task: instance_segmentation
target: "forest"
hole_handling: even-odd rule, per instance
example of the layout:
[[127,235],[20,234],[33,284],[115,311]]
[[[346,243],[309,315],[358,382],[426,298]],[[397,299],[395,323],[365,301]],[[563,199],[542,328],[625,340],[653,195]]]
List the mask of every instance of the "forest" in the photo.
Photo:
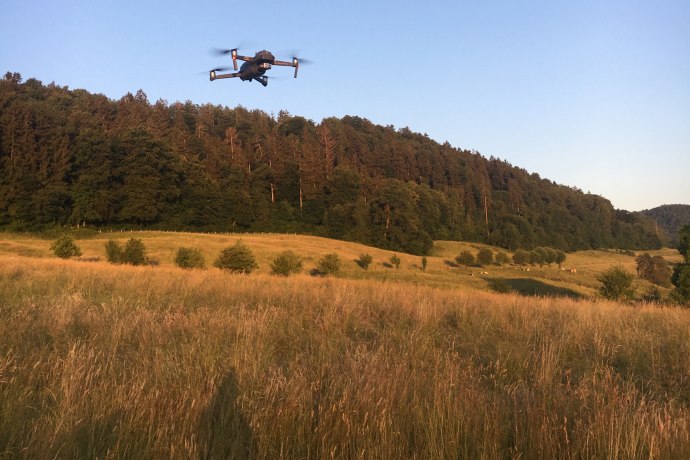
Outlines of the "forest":
[[154,229],[227,232],[264,232],[301,233],[347,240],[415,254],[428,254],[434,240],[460,240],[493,244],[511,250],[548,246],[567,251],[595,248],[652,249],[660,247],[665,238],[650,217],[614,208],[608,199],[551,181],[501,160],[440,143],[407,128],[377,125],[361,117],[326,118],[319,123],[283,111],[276,115],[244,108],[159,100],[152,104],[142,89],[116,100],[81,89],[70,89],[8,72],[0,81],[0,229],[8,231],[37,231],[68,227],[112,229]]

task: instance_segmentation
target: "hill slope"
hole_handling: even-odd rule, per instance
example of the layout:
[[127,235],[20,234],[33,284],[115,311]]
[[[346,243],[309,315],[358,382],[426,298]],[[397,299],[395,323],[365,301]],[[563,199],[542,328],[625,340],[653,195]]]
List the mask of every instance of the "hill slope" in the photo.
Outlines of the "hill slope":
[[663,205],[652,209],[641,211],[640,213],[653,219],[662,229],[669,238],[669,244],[673,247],[678,246],[678,237],[680,229],[686,225],[690,225],[690,205],[682,204],[673,204],[671,205]]
[[81,90],[73,90],[7,73],[0,83],[0,170],[8,172],[0,176],[0,227],[18,230],[37,229],[66,224],[106,227],[244,231],[298,232],[350,240],[389,249],[422,254],[429,251],[432,240],[461,240],[488,243],[506,248],[549,246],[566,250],[611,247],[634,249],[660,247],[651,218],[614,209],[608,200],[542,178],[495,158],[484,158],[477,152],[460,150],[405,129],[378,126],[361,117],[328,118],[319,124],[281,111],[276,118],[257,110],[161,101],[151,104],[142,90],[116,101]]
[[[478,243],[447,241],[435,241],[432,253],[427,257],[428,267],[422,271],[422,262],[419,256],[371,247],[356,243],[311,236],[280,234],[209,234],[144,231],[146,232],[104,233],[78,239],[77,243],[86,259],[100,258],[100,264],[106,265],[105,243],[112,238],[123,246],[130,237],[140,238],[146,246],[149,257],[164,267],[173,267],[176,250],[181,247],[192,247],[200,249],[209,268],[222,249],[241,239],[253,252],[259,265],[258,274],[270,274],[270,263],[279,252],[290,249],[303,258],[305,273],[309,273],[326,254],[335,253],[342,259],[342,267],[338,277],[357,280],[371,280],[454,289],[469,289],[477,291],[510,290],[520,294],[580,298],[594,298],[600,283],[596,280],[599,274],[614,265],[620,265],[634,274],[636,265],[635,257],[604,251],[588,250],[568,254],[561,271],[557,265],[547,266],[518,267],[510,265],[460,266],[455,263],[455,257],[463,250],[476,255],[480,249],[489,249],[495,253],[502,249]],[[0,256],[20,256],[54,258],[49,248],[52,241],[31,236],[4,234],[0,241]],[[678,262],[682,259],[676,250],[666,249],[651,252],[652,255],[662,255],[669,263]],[[373,255],[373,264],[365,271],[354,262],[363,252]],[[640,295],[651,286],[647,281],[636,279],[637,290]],[[401,260],[400,269],[395,269],[389,260],[395,253]],[[663,297],[668,294],[669,288],[659,287]]]

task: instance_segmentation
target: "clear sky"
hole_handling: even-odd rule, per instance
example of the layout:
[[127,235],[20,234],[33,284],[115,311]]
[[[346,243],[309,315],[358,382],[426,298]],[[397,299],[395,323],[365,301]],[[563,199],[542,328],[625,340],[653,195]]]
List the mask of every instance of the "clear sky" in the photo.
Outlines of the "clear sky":
[[[0,0],[0,72],[20,72],[23,77],[104,94],[114,100],[143,88],[152,103],[159,99],[259,109],[275,114],[282,110],[320,122],[326,116],[358,115],[378,124],[409,128],[456,147],[477,150],[486,157],[495,156],[554,181],[607,197],[618,209],[639,210],[674,203],[690,204],[690,2],[686,0],[639,0],[431,1],[260,1]],[[245,55],[265,48],[288,60],[294,50],[314,64],[302,67],[296,81],[289,68],[273,68],[269,75],[284,77],[270,81],[269,86],[235,80],[209,81],[207,70],[230,63],[209,53],[210,48],[231,48],[243,44]]]

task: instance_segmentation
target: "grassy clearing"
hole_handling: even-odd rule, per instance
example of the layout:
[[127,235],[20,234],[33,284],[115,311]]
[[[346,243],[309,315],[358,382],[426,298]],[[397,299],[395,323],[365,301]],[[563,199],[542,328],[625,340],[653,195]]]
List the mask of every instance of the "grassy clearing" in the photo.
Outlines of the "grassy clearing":
[[[160,267],[131,267],[2,254],[0,258],[0,457],[58,458],[247,458],[690,458],[690,310],[677,308],[635,307],[558,297],[544,299],[371,280],[325,279],[301,275],[287,279],[265,275],[228,275],[217,270],[185,271],[165,263]],[[173,247],[147,240],[147,246],[162,259],[183,243],[176,239]],[[102,240],[79,241],[84,253],[102,251]],[[245,238],[261,258],[274,251]],[[219,248],[234,238],[219,237],[213,240]]]
[[[174,266],[174,257],[179,247],[200,248],[209,267],[222,249],[242,239],[255,255],[259,266],[258,273],[270,274],[270,263],[280,251],[291,250],[303,257],[305,273],[315,268],[320,258],[329,253],[337,253],[343,262],[339,278],[400,282],[407,284],[454,289],[493,290],[497,280],[508,280],[507,286],[527,295],[595,297],[600,283],[596,280],[599,274],[617,263],[634,273],[636,260],[632,257],[603,251],[583,251],[569,254],[563,267],[576,269],[577,273],[559,270],[555,264],[551,267],[530,267],[529,273],[511,265],[467,268],[456,266],[454,259],[464,249],[476,254],[479,249],[486,247],[495,252],[503,249],[479,244],[437,240],[428,261],[427,271],[421,271],[421,257],[369,247],[361,244],[309,236],[277,234],[211,234],[152,232],[140,232],[106,233],[77,240],[85,258],[105,257],[104,245],[108,239],[117,239],[123,246],[130,237],[142,238],[150,256],[164,266]],[[2,234],[0,241],[0,254],[34,257],[53,257],[49,249],[51,240],[16,234]],[[659,251],[650,251],[650,255],[661,255],[670,262],[678,262],[681,258],[676,250],[666,249]],[[366,272],[354,262],[363,253],[370,253],[375,260]],[[395,254],[401,259],[400,269],[396,270],[388,260]],[[640,294],[652,285],[642,280],[636,280]],[[669,288],[660,288],[661,293],[667,296]],[[505,287],[506,283],[498,283]]]

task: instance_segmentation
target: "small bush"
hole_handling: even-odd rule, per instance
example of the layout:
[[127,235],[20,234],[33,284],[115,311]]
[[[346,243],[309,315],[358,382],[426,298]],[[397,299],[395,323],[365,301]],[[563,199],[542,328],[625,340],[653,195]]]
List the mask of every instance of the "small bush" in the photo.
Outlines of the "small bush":
[[467,251],[462,251],[455,259],[456,263],[460,265],[465,265],[467,268],[475,263],[475,258],[473,254],[471,252]]
[[510,263],[510,258],[505,252],[501,251],[499,251],[495,256],[495,261],[498,265],[502,266],[506,264]]
[[530,252],[522,249],[518,249],[513,255],[513,262],[518,265],[526,265],[531,263],[531,256]]
[[426,271],[427,266],[428,262],[426,257],[425,256],[421,258],[422,270],[425,271]]
[[178,267],[188,269],[201,268],[201,269],[205,268],[205,260],[201,250],[194,248],[188,248],[182,247],[177,250],[175,258],[175,263]]
[[634,275],[625,270],[621,265],[612,267],[604,272],[597,278],[603,285],[598,289],[600,294],[607,299],[619,301],[632,299],[635,293],[635,289],[632,285],[634,279]]
[[55,241],[51,244],[50,248],[55,256],[65,259],[69,258],[73,256],[79,256],[82,254],[80,248],[76,244],[71,236],[67,234],[63,234]]
[[250,249],[239,240],[235,244],[222,250],[213,265],[218,268],[235,273],[241,273],[248,274],[258,268],[258,265],[253,254]]
[[492,264],[494,260],[494,254],[490,249],[486,248],[479,249],[476,259],[478,264],[484,266]]
[[389,258],[390,262],[398,270],[401,262],[401,259],[395,254]]
[[117,264],[122,263],[122,249],[118,242],[112,239],[105,242],[106,256],[108,262]]
[[121,262],[126,264],[137,265],[143,265],[147,262],[145,245],[142,240],[134,238],[130,238],[126,244],[121,256]]
[[339,256],[335,253],[331,253],[326,255],[320,259],[317,265],[317,269],[321,274],[326,275],[330,275],[338,273],[340,269],[341,265],[341,260]]
[[365,270],[368,270],[369,265],[373,262],[373,256],[367,253],[362,253],[364,254],[360,254],[359,258],[355,260],[358,266]]
[[287,276],[298,273],[302,270],[302,262],[300,257],[292,251],[288,250],[280,253],[273,261],[270,265],[271,267],[271,273],[275,275]]

